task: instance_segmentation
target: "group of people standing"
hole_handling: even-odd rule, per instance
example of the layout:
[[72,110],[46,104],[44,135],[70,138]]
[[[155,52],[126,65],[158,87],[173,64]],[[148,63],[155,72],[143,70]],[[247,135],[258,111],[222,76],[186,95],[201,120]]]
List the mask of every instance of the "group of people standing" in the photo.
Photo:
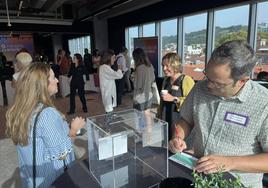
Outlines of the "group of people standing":
[[[200,81],[196,84],[189,76],[182,74],[179,56],[175,53],[168,53],[162,59],[162,65],[165,76],[162,86],[161,100],[158,112],[158,117],[169,123],[169,147],[170,151],[175,153],[187,150],[198,158],[194,170],[207,174],[222,171],[227,171],[235,176],[239,176],[243,184],[248,187],[261,188],[263,173],[268,171],[268,110],[268,93],[267,89],[250,79],[254,67],[257,61],[254,50],[244,41],[237,40],[224,43],[214,50],[209,61],[204,70],[204,80]],[[148,133],[150,130],[150,118],[146,117],[150,115],[150,109],[152,104],[153,92],[153,85],[155,78],[153,68],[146,55],[142,49],[139,48],[134,50],[132,54],[135,64],[135,72],[133,100],[133,107],[144,112]],[[122,78],[122,68],[116,72],[116,78]],[[192,140],[187,140],[190,135]],[[112,102],[113,97],[109,96]]]
[[58,53],[57,60],[57,64],[59,68],[60,74],[66,74],[70,79],[71,77],[70,84],[70,105],[69,109],[68,114],[74,114],[75,112],[76,105],[75,104],[75,99],[76,91],[78,91],[79,97],[82,104],[82,108],[85,113],[89,111],[88,110],[85,95],[84,84],[85,86],[84,75],[86,76],[86,80],[89,80],[89,74],[97,73],[97,70],[100,63],[100,54],[98,49],[93,50],[93,57],[90,53],[86,47],[84,50],[84,57],[82,57],[82,55],[78,53],[74,54],[73,58],[71,58],[70,53],[66,54],[65,50],[59,50]]
[[[191,150],[192,154],[199,158],[194,168],[197,172],[212,173],[220,170],[234,172],[234,175],[239,174],[244,185],[262,188],[262,172],[268,172],[268,97],[268,92],[265,88],[250,80],[250,76],[256,61],[255,54],[252,48],[243,41],[231,41],[223,44],[214,50],[204,71],[205,79],[195,84],[191,77],[182,74],[180,57],[175,53],[168,53],[162,59],[162,65],[165,76],[162,86],[162,95],[157,116],[169,123],[169,149],[173,152],[181,152],[187,149]],[[76,135],[77,130],[85,125],[85,120],[80,117],[74,118],[69,127],[64,115],[57,110],[52,103],[51,96],[58,91],[57,86],[58,80],[49,65],[42,63],[32,63],[21,70],[19,77],[16,83],[16,91],[15,102],[7,112],[6,116],[7,122],[6,135],[10,136],[18,151],[21,178],[24,187],[49,187],[58,176],[63,173],[65,166],[71,165],[75,159],[72,146],[72,140]],[[153,67],[143,49],[137,48],[132,53],[135,65],[133,101],[133,107],[145,113],[146,124],[150,124],[150,110],[153,102],[155,77]],[[124,77],[126,69],[122,63],[117,62],[117,69],[112,68],[116,61],[116,57],[113,50],[105,50],[101,56],[99,69],[100,87],[103,103],[106,113],[111,113],[117,104],[116,85],[115,81]],[[82,58],[80,54],[75,54],[73,60],[74,64],[70,71],[74,83],[83,83],[81,75],[77,77],[74,75],[83,74],[82,63]],[[189,145],[185,140],[193,132],[193,145]],[[75,84],[74,89],[80,89]],[[82,110],[87,111],[86,105]],[[33,174],[33,165],[36,170]]]

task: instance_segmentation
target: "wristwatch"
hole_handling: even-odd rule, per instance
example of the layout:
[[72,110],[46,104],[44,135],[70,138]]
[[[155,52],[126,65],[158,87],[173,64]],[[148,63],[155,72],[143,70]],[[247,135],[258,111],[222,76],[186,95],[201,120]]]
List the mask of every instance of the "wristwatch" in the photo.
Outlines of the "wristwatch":
[[178,99],[179,101],[178,97],[174,97],[173,103],[174,101],[174,103],[178,103]]

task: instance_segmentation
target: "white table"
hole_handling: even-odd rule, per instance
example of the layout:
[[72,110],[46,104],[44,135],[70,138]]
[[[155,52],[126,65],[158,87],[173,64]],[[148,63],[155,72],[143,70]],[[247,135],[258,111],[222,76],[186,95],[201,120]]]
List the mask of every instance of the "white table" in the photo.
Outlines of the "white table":
[[66,77],[68,76],[60,75],[59,78],[59,84],[61,95],[65,97],[70,94],[70,88],[69,79],[71,78]]
[[[62,75],[60,76],[59,77],[59,84],[61,95],[65,97],[69,95],[70,93],[70,88],[69,79],[71,79],[66,76]],[[89,77],[91,79],[87,80],[86,81],[86,76],[84,75],[85,86],[84,87],[85,91],[91,91],[98,92],[100,91],[99,87],[95,87],[94,78],[93,74],[90,74]]]
[[89,75],[89,79],[87,82],[86,77],[84,74],[85,86],[85,91],[92,91],[99,92],[100,90],[100,88],[95,86],[94,79],[94,75],[92,74]]

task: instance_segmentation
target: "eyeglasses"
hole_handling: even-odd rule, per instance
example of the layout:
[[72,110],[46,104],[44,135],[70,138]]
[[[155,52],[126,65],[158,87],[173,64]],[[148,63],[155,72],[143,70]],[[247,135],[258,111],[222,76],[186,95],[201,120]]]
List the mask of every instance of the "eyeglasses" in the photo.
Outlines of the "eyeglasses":
[[226,87],[234,83],[234,81],[232,81],[229,83],[228,84],[224,83],[220,83],[209,79],[206,74],[205,70],[204,69],[203,73],[205,77],[203,78],[206,80],[210,83],[212,83],[217,89],[221,89]]

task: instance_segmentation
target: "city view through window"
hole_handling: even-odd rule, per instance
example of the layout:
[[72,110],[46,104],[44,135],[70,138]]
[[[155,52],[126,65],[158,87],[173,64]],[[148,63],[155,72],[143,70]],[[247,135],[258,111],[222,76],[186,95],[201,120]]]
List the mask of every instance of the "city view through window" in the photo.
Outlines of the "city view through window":
[[184,17],[183,21],[184,35],[184,53],[183,68],[183,72],[184,74],[192,76],[195,80],[200,80],[204,78],[203,71],[205,67],[206,51],[206,35],[207,29],[206,31],[207,23],[207,13],[203,13],[205,14],[200,14],[192,16]]
[[268,73],[268,16],[267,12],[268,8],[268,2],[258,3],[257,23],[257,28],[256,45],[256,54],[259,59],[258,64],[255,66],[254,71],[254,79],[259,71],[267,71]]
[[[192,77],[196,80],[204,79],[203,70],[205,66],[207,46],[206,42],[208,37],[212,37],[213,44],[210,44],[213,49],[227,41],[239,39],[247,41],[248,37],[248,31],[249,27],[248,25],[250,16],[249,11],[250,7],[249,4],[230,8],[214,9],[213,32],[213,36],[207,36],[207,21],[208,14],[205,12],[189,16],[184,16],[179,20],[183,20],[183,24],[182,34],[178,32],[178,26],[177,28],[178,19],[167,20],[143,25],[137,27],[137,35],[138,35],[138,27],[143,27],[142,36],[134,36],[137,37],[153,36],[153,33],[160,33],[160,40],[161,48],[159,62],[167,52],[175,52],[179,49],[184,50],[178,54],[183,54],[182,58],[183,68],[183,73]],[[253,73],[253,79],[261,71],[268,71],[268,16],[267,12],[268,8],[268,1],[265,2],[257,3],[256,32],[256,36],[254,36],[256,54],[258,58],[258,62],[254,68]],[[183,48],[178,48],[178,40],[183,42]],[[155,28],[160,28],[160,32],[155,32]],[[155,24],[160,24],[160,27],[155,27]],[[129,48],[131,49],[134,47],[130,45]],[[158,65],[162,65],[160,61]]]

